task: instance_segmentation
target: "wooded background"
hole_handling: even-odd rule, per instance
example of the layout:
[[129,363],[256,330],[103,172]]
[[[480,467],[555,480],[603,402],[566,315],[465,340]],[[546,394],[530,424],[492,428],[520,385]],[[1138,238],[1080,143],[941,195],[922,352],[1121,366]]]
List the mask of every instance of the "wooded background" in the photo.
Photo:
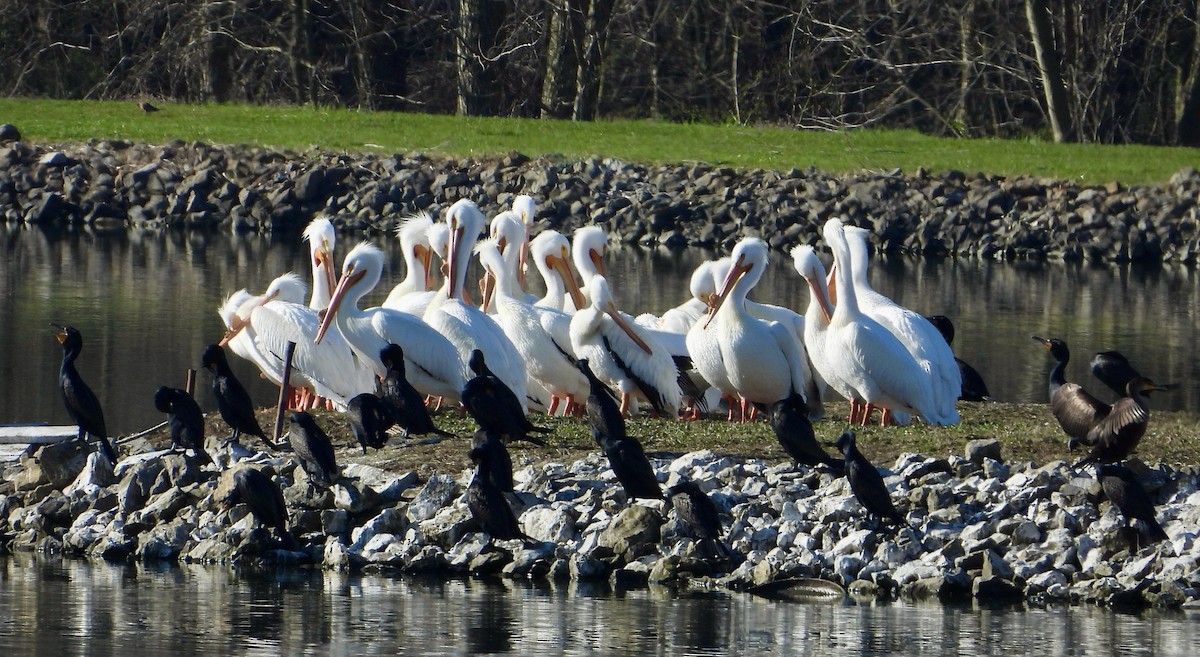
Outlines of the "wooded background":
[[386,110],[592,120],[609,117],[772,124],[831,130],[868,126],[911,128],[938,135],[1032,137],[1062,141],[1200,145],[1200,0],[1077,2],[1070,0],[837,0],[807,1],[699,0],[680,2],[649,0],[2,0],[0,8],[0,92],[12,95],[192,102],[307,103]]

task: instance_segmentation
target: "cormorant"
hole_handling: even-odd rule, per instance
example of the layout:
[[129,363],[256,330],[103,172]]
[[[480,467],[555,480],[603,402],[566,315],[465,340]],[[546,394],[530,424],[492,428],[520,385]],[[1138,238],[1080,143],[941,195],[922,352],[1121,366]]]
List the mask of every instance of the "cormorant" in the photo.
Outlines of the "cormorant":
[[[990,392],[981,374],[972,366],[956,356],[953,358],[960,369],[961,387],[960,400],[967,401],[991,401]],[[948,345],[952,345],[955,334],[955,329],[951,320],[943,315],[935,315],[926,317],[937,329],[945,339]]]
[[490,371],[486,364],[482,351],[474,349],[469,360],[470,367],[476,376],[467,382],[462,391],[461,400],[468,413],[474,418],[480,428],[497,433],[508,441],[524,440],[545,446],[545,441],[529,435],[530,432],[549,433],[549,429],[534,425],[525,415],[524,406],[508,386]]
[[213,462],[210,456],[205,450],[205,424],[203,414],[197,403],[189,393],[181,389],[162,386],[157,389],[154,396],[154,406],[161,412],[168,414],[168,425],[174,450],[185,451],[190,448],[203,462]]
[[1114,402],[1105,416],[1096,422],[1088,433],[1087,442],[1093,446],[1091,452],[1074,466],[1078,468],[1090,463],[1113,463],[1127,458],[1137,446],[1146,431],[1149,419],[1148,399],[1143,395],[1162,389],[1149,379],[1138,376],[1127,383],[1127,395]]
[[1130,470],[1119,464],[1102,464],[1098,467],[1097,475],[1106,496],[1120,511],[1125,518],[1128,527],[1134,520],[1141,520],[1146,524],[1151,543],[1158,542],[1169,537],[1157,520],[1154,505],[1149,495]]
[[86,443],[86,436],[91,435],[98,438],[102,450],[107,459],[114,465],[117,461],[117,454],[107,436],[105,420],[99,400],[77,371],[75,362],[82,349],[82,337],[79,331],[73,327],[51,324],[57,328],[56,338],[62,346],[63,355],[61,363],[58,387],[69,415],[78,428],[77,439]]
[[381,382],[381,398],[389,405],[392,421],[403,429],[405,436],[433,433],[446,437],[454,437],[454,434],[438,429],[434,424],[425,403],[425,398],[407,380],[405,370],[404,354],[401,346],[390,343],[380,351],[380,359],[387,372]]
[[1090,368],[1093,376],[1114,392],[1119,397],[1125,395],[1128,382],[1140,375],[1125,356],[1117,351],[1104,351],[1094,354],[1090,363]]
[[213,388],[221,417],[232,429],[231,435],[225,440],[225,444],[236,441],[242,433],[259,437],[267,446],[273,449],[279,448],[267,438],[255,415],[255,408],[249,394],[234,374],[227,360],[224,349],[220,345],[211,344],[206,347],[202,355],[202,366],[214,373]]
[[586,403],[586,411],[593,437],[598,445],[603,445],[605,437],[611,440],[621,440],[626,438],[625,425],[616,395],[608,386],[598,379],[591,370],[587,359],[579,359],[576,364],[589,382],[589,393]]
[[487,452],[487,475],[501,492],[512,492],[514,489],[512,459],[502,439],[497,434],[481,429],[474,432],[471,444],[472,450],[478,449]]
[[865,458],[856,447],[855,433],[847,430],[838,439],[836,444],[845,459],[847,477],[852,491],[858,501],[869,513],[880,517],[889,523],[902,526],[908,524],[895,507],[883,478],[876,467]]
[[1056,364],[1049,374],[1049,399],[1053,415],[1069,438],[1067,448],[1073,450],[1081,443],[1089,446],[1095,444],[1088,435],[1093,426],[1109,413],[1110,406],[1097,399],[1076,383],[1067,382],[1065,378],[1065,369],[1070,357],[1068,346],[1063,340],[1056,338],[1045,338],[1033,336],[1034,340],[1040,341],[1056,360]]
[[587,414],[593,437],[607,458],[616,477],[623,487],[630,502],[637,498],[663,500],[663,494],[652,466],[645,454],[643,447],[639,441],[626,435],[624,420],[616,400],[616,395],[591,372],[587,359],[580,359],[576,364],[589,380],[589,395],[587,401]]
[[719,511],[710,497],[692,480],[683,480],[668,489],[667,495],[676,514],[681,523],[685,534],[698,541],[716,544],[719,556],[726,558],[730,556],[730,550],[720,539],[722,527]]
[[255,467],[247,466],[238,466],[223,477],[218,487],[215,497],[218,503],[227,508],[239,502],[246,504],[252,514],[261,526],[273,528],[288,549],[296,549],[296,541],[287,528],[287,510],[281,489],[273,479]]
[[492,539],[507,540],[521,540],[526,543],[537,543],[521,530],[518,520],[503,493],[494,481],[493,469],[503,467],[494,460],[494,452],[481,448],[473,448],[468,452],[469,457],[476,466],[465,495],[468,508],[473,518]]
[[365,456],[368,447],[379,449],[383,448],[388,440],[387,432],[394,424],[391,411],[388,404],[373,393],[366,392],[355,396],[347,402],[346,414],[353,432]]
[[336,481],[339,473],[334,450],[330,439],[307,412],[298,411],[290,414],[289,419],[291,426],[289,432],[291,445],[311,483],[328,487]]
[[845,463],[827,454],[817,441],[809,417],[808,408],[803,396],[793,391],[790,396],[776,402],[769,407],[768,417],[770,425],[780,444],[796,464],[811,466],[825,465],[840,474],[844,471]]

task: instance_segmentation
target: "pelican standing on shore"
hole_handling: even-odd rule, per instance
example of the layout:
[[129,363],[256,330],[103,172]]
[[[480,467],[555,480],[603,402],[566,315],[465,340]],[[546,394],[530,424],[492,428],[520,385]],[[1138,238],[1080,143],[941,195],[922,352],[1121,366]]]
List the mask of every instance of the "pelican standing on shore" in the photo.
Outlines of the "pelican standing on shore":
[[406,270],[404,279],[393,288],[381,306],[421,316],[433,295],[430,284],[430,274],[433,252],[428,233],[433,222],[428,213],[420,212],[403,220],[396,230]]

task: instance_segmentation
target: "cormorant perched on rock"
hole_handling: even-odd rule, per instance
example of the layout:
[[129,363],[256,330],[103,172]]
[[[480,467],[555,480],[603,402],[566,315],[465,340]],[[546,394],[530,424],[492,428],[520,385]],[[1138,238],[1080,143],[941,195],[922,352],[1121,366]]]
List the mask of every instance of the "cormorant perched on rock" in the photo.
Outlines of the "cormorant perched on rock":
[[701,490],[695,482],[690,480],[683,480],[668,489],[667,496],[680,522],[685,534],[698,541],[715,544],[719,556],[725,558],[731,556],[729,548],[720,540],[722,525],[719,512],[715,504],[709,496]]
[[589,380],[589,395],[587,401],[587,414],[593,437],[607,458],[616,477],[623,487],[629,500],[638,499],[663,499],[663,494],[652,466],[645,454],[643,447],[639,441],[626,435],[624,420],[616,400],[616,395],[592,373],[586,359],[580,359],[576,364]]
[[1127,526],[1135,520],[1141,520],[1146,524],[1151,543],[1167,539],[1168,535],[1157,520],[1154,505],[1148,493],[1128,468],[1118,464],[1103,464],[1098,467],[1097,474],[1106,497],[1118,508],[1125,518]]
[[225,440],[225,444],[237,441],[242,433],[259,437],[269,448],[278,449],[267,437],[255,415],[255,408],[249,394],[234,374],[227,360],[225,352],[221,346],[213,344],[206,347],[202,355],[202,366],[214,373],[213,388],[221,417],[232,429],[231,435]]
[[388,438],[387,432],[394,424],[391,411],[388,404],[372,393],[360,393],[347,402],[346,416],[364,455],[367,453],[367,447],[381,449],[387,444]]
[[1091,452],[1074,466],[1077,468],[1090,463],[1114,463],[1127,458],[1137,446],[1146,431],[1149,419],[1148,399],[1144,396],[1152,391],[1163,390],[1148,378],[1138,376],[1127,383],[1127,396],[1116,401],[1110,408],[1107,414],[1093,425],[1087,437],[1087,442],[1093,445]]
[[173,448],[184,451],[190,448],[194,451],[197,457],[206,462],[212,462],[211,458],[205,450],[205,424],[202,411],[191,395],[184,390],[163,386],[158,388],[154,396],[154,402],[156,409],[168,415],[168,425]]
[[82,349],[82,337],[79,331],[72,327],[51,324],[57,328],[56,338],[62,346],[63,351],[58,386],[68,413],[72,420],[78,427],[77,439],[85,443],[87,434],[94,436],[99,440],[102,451],[111,464],[117,464],[117,454],[107,436],[103,410],[97,397],[79,374],[74,364]]
[[404,430],[406,436],[433,433],[446,437],[454,437],[454,434],[438,429],[434,424],[425,403],[425,398],[407,381],[405,369],[404,354],[401,346],[390,343],[380,351],[380,359],[387,372],[381,383],[381,398],[389,405],[392,421]]
[[337,480],[339,472],[332,443],[327,435],[307,412],[292,412],[289,417],[290,424],[289,441],[311,483],[328,487]]
[[1090,368],[1093,376],[1113,391],[1118,397],[1125,396],[1128,382],[1141,375],[1121,352],[1109,350],[1094,354],[1090,363]]
[[503,466],[494,460],[495,452],[484,448],[473,448],[468,453],[469,457],[476,466],[465,494],[467,506],[472,516],[484,532],[493,539],[506,540],[520,540],[527,543],[537,543],[521,530],[518,520],[502,491],[495,483],[493,469]]
[[[960,369],[961,389],[959,400],[968,401],[991,401],[990,392],[981,374],[972,366],[956,356],[953,358]],[[951,320],[943,315],[935,315],[926,317],[935,327],[944,338],[948,345],[952,345],[955,334],[955,329]]]
[[532,432],[549,433],[549,429],[534,425],[525,415],[524,406],[509,387],[489,370],[486,364],[482,350],[474,349],[469,360],[469,365],[476,376],[467,382],[462,391],[461,399],[464,407],[482,429],[496,433],[508,441],[524,440],[545,446],[546,442],[528,434]]
[[1034,340],[1040,341],[1056,360],[1056,364],[1049,374],[1049,399],[1053,415],[1069,438],[1067,446],[1071,450],[1081,443],[1089,446],[1094,444],[1089,436],[1092,427],[1109,413],[1110,406],[1097,399],[1076,383],[1067,382],[1065,378],[1065,369],[1070,357],[1068,346],[1063,340],[1056,338],[1045,338],[1033,336]]
[[217,502],[227,508],[240,502],[246,504],[252,514],[260,525],[274,529],[287,548],[296,549],[296,541],[287,529],[287,511],[282,492],[278,485],[271,477],[254,467],[242,465],[223,473],[214,496]]
[[486,459],[488,464],[486,469],[487,475],[501,492],[512,492],[514,488],[512,459],[500,435],[481,429],[474,432],[471,444],[472,450],[481,450],[487,452]]
[[852,491],[858,501],[869,513],[879,517],[892,524],[903,526],[907,524],[895,507],[883,478],[876,467],[865,458],[856,447],[855,432],[849,431],[842,434],[835,443],[845,458],[846,474]]
[[780,444],[795,463],[810,466],[825,465],[840,474],[844,469],[844,462],[827,454],[817,441],[809,417],[807,405],[802,395],[793,391],[790,396],[776,402],[769,407],[768,417],[770,425]]

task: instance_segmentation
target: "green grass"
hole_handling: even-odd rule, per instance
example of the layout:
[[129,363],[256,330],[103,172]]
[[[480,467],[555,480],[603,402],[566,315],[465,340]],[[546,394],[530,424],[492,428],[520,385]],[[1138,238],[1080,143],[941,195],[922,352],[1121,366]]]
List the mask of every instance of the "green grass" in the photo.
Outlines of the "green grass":
[[15,124],[28,141],[55,144],[99,138],[118,138],[159,144],[176,139],[224,144],[252,144],[291,150],[314,147],[341,152],[422,152],[452,156],[486,156],[518,151],[531,156],[559,156],[572,159],[601,155],[639,163],[703,162],[736,168],[785,170],[812,167],[831,173],[900,169],[911,173],[922,167],[934,174],[951,169],[1009,176],[1023,174],[1097,184],[1118,181],[1127,184],[1163,184],[1178,170],[1200,164],[1200,149],[1140,146],[1060,145],[1035,140],[945,139],[899,130],[861,130],[833,133],[774,128],[631,121],[575,122],[500,118],[473,118],[302,107],[272,106],[163,104],[159,113],[145,114],[132,101],[68,101],[3,97],[0,101],[0,121]]

